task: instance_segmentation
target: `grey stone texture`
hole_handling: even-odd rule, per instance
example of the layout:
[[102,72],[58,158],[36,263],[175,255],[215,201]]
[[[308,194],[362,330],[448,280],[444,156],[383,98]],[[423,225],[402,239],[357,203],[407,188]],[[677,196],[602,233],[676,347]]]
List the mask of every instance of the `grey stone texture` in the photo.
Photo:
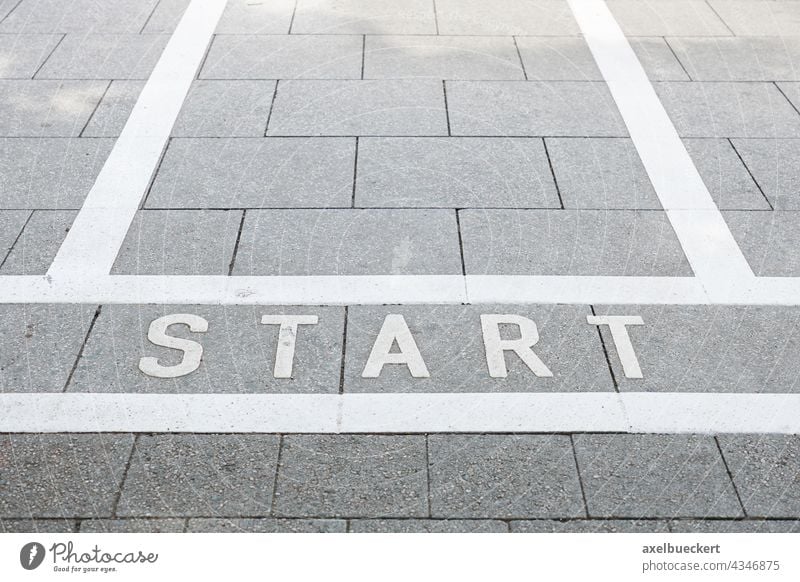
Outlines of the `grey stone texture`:
[[800,35],[800,5],[793,1],[762,2],[750,0],[709,0],[709,4],[737,36],[776,36],[787,37]]
[[534,520],[510,521],[510,533],[653,533],[669,533],[668,522],[663,520],[633,520],[611,519],[572,519],[563,521],[553,520]]
[[562,36],[579,34],[579,28],[565,0],[537,0],[529,2],[518,2],[514,0],[496,0],[490,3],[480,0],[436,0],[436,11],[439,33],[445,35],[548,35]]
[[437,34],[436,22],[433,4],[427,0],[407,0],[403,2],[397,2],[393,0],[298,0],[290,32],[297,34],[414,34]]
[[99,517],[111,515],[134,439],[133,435],[59,434],[0,434],[0,465],[4,468],[1,478],[3,494],[0,498],[0,517],[15,518]]
[[267,130],[268,136],[361,135],[389,136],[394,135],[447,135],[447,119],[442,82],[431,79],[400,80],[293,80],[279,83]]
[[144,85],[144,81],[130,80],[113,80],[82,132],[81,137],[118,137],[122,131]]
[[76,211],[34,211],[21,234],[0,268],[0,275],[42,275],[46,274],[76,215]]
[[80,522],[79,533],[180,533],[184,531],[185,519],[166,518],[164,519],[94,519],[84,520]]
[[626,36],[727,36],[732,34],[728,27],[704,0],[673,0],[665,2],[659,0],[644,2],[637,0],[607,0],[608,6]]
[[558,193],[551,172],[546,151],[541,140],[522,138],[362,138],[359,142],[357,180],[354,204],[361,207],[445,207],[452,208],[475,207],[560,208]]
[[94,0],[73,0],[66,2],[59,0],[26,0],[17,4],[0,23],[0,33],[13,32],[36,33],[85,33],[89,32],[118,33],[139,33],[159,0],[118,0],[114,2],[98,2]]
[[428,513],[425,436],[353,435],[289,435],[284,437],[275,495],[274,515],[289,517],[425,517]]
[[359,519],[350,521],[349,532],[354,533],[508,533],[508,526],[505,522],[497,520],[475,520],[441,519]]
[[493,136],[626,136],[627,132],[610,94],[604,83],[573,81],[551,82],[527,81],[448,81],[446,85],[449,118],[452,135]]
[[285,34],[289,32],[296,4],[295,0],[272,0],[268,2],[254,2],[250,0],[229,0],[218,24],[216,32],[220,34]]
[[569,436],[559,435],[430,435],[429,440],[431,513],[432,517],[485,518],[579,517],[586,515]]
[[56,34],[0,34],[0,78],[9,79],[31,79],[63,37]]
[[461,210],[460,218],[466,274],[541,275],[686,276],[692,273],[665,213],[650,211],[602,210],[479,210]]
[[737,496],[713,437],[693,435],[641,435],[627,434],[591,435],[574,435],[574,445],[590,516],[595,517],[639,518],[644,517],[668,518],[683,517],[739,517],[743,515]]
[[330,519],[285,519],[263,518],[193,518],[188,520],[188,533],[344,533],[347,528],[346,520]]
[[243,434],[227,435],[172,434],[168,435],[142,435],[138,437],[117,508],[117,515],[121,517],[134,516],[138,517],[207,516],[219,517],[269,514],[272,499],[274,478],[278,456],[279,437],[272,435]]
[[598,315],[637,315],[642,317],[644,326],[628,326],[628,332],[645,378],[625,378],[607,326],[600,326],[620,391],[653,392],[681,392],[782,393],[800,391],[800,363],[795,355],[800,341],[797,331],[800,320],[800,309],[789,307],[751,306],[596,306]]
[[[159,0],[157,5],[150,15],[145,25],[142,30],[142,33],[170,33],[174,31],[178,24],[190,0]],[[237,0],[229,0],[228,4],[235,4]]]
[[[344,385],[344,392],[558,392],[613,391],[614,387],[605,360],[597,329],[587,324],[588,306],[565,306],[482,305],[478,306],[402,306],[386,307],[350,306],[348,313],[348,327]],[[506,353],[507,378],[491,378],[488,372],[482,336],[480,315],[488,313],[521,315],[536,322],[540,340],[532,349],[552,372],[554,377],[538,377],[513,353]],[[378,378],[362,378],[362,373],[386,314],[402,314],[424,359],[431,378],[413,378],[406,365],[386,364]],[[501,337],[509,340],[521,335],[517,326],[505,325],[501,327]]]
[[4,210],[0,212],[0,269],[8,255],[31,215],[30,211],[20,210]]
[[[159,306],[105,305],[89,337],[68,389],[72,392],[209,393],[337,393],[339,389],[344,318],[344,309],[337,307]],[[204,354],[198,370],[186,376],[170,379],[149,377],[138,369],[139,359],[144,356],[156,357],[162,366],[176,365],[181,359],[180,351],[154,345],[147,338],[149,326],[156,318],[175,313],[194,314],[208,320],[208,331],[204,333],[191,333],[186,325],[170,325],[169,335],[197,341],[203,346]],[[319,320],[317,325],[300,325],[297,330],[292,378],[273,378],[279,330],[279,326],[260,324],[262,315],[295,315],[317,315]]]
[[747,519],[745,520],[674,520],[670,522],[670,530],[675,533],[800,533],[800,520],[771,520]]
[[724,435],[719,437],[720,448],[723,452],[746,513],[749,517],[796,518],[800,512],[800,492],[798,488],[800,481],[800,439],[794,435]]
[[772,206],[777,210],[800,210],[800,140],[766,139],[735,139],[733,144]]
[[329,209],[325,210],[257,210],[247,211],[233,270],[234,275],[450,275],[461,273],[457,226],[455,212],[446,210],[395,209],[391,210]]
[[0,392],[59,392],[63,390],[85,338],[95,310],[95,306],[81,305],[12,305],[0,305]]
[[68,519],[4,519],[0,518],[0,533],[71,533],[75,532],[77,528],[77,524],[76,520]]
[[777,211],[775,212],[725,212],[723,215],[735,239],[751,268],[757,276],[772,277],[800,277],[800,256],[797,251],[800,246],[800,211]]
[[351,207],[352,200],[355,156],[355,138],[243,138],[225,139],[203,138],[191,139],[175,138],[170,143],[146,202],[145,208],[244,208]]

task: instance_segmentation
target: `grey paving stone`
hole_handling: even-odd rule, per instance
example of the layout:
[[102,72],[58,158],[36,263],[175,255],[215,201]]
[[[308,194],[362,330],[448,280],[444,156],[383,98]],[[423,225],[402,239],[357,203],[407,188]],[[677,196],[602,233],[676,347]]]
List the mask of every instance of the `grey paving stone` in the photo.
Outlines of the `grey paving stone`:
[[670,531],[678,533],[800,533],[800,521],[790,520],[751,520],[677,520],[670,522]]
[[0,78],[16,79],[30,79],[61,40],[62,35],[44,34],[0,34]]
[[599,314],[642,316],[644,326],[629,326],[628,331],[643,373],[643,379],[625,378],[607,326],[600,326],[620,391],[669,392],[731,392],[742,393],[765,392],[795,392],[800,390],[800,363],[795,356],[800,342],[800,309],[789,307],[739,306],[598,306],[595,311]]
[[279,437],[274,435],[241,434],[225,435],[172,434],[168,435],[139,435],[119,500],[117,516],[151,516],[166,517],[179,516],[210,516],[269,515],[272,500],[274,478],[277,464]]
[[465,210],[460,212],[461,229],[466,274],[539,275],[689,276],[693,273],[665,214],[657,211],[599,210]]
[[299,0],[290,32],[297,34],[311,33],[316,34],[334,33],[339,34],[437,34],[433,3],[424,0],[405,0],[401,2],[389,0]]
[[725,435],[719,437],[719,442],[746,512],[749,517],[769,517],[796,518],[800,515],[800,492],[797,487],[800,482],[800,440],[797,436],[779,435]]
[[566,521],[546,520],[510,521],[510,533],[665,533],[669,532],[668,522],[661,520],[626,520],[612,519],[598,520],[579,519]]
[[762,139],[735,139],[733,144],[773,207],[777,210],[800,210],[800,140]]
[[76,215],[76,211],[34,211],[24,230],[0,269],[0,275],[44,275],[51,265],[56,254],[72,224]]
[[423,517],[428,514],[425,436],[353,435],[289,435],[284,437],[275,495],[274,512],[277,516],[310,517]]
[[191,518],[188,523],[188,533],[195,533],[327,533],[345,533],[347,524],[345,520],[331,519],[284,519],[262,518],[218,519],[210,518]]
[[513,0],[495,0],[490,3],[480,0],[437,0],[436,6],[439,34],[448,35],[577,35],[580,31],[565,0],[537,0],[529,2],[520,2]]
[[594,517],[661,518],[689,517],[740,517],[742,513],[736,494],[713,437],[690,435],[590,435],[574,435],[575,449],[590,516]]
[[538,139],[458,138],[362,138],[359,142],[357,182],[355,200],[356,206],[427,207],[465,208],[470,207],[559,208],[560,202],[542,141]]
[[[516,40],[528,79],[540,81],[602,81],[603,78],[584,39],[577,37],[531,37],[519,36]],[[630,38],[629,41],[647,74],[652,80],[689,80],[688,76],[663,38]]]
[[169,39],[169,35],[107,34],[67,34],[56,49],[36,75],[36,79],[146,79],[152,71]]
[[[189,4],[190,0],[159,0],[158,4],[149,17],[146,24],[142,30],[143,33],[170,33],[174,31]],[[229,0],[228,4],[234,4],[234,0]]]
[[231,264],[242,216],[241,211],[191,210],[143,210],[138,212],[130,228],[112,269],[112,274],[145,275],[227,275]]
[[604,83],[593,82],[481,81],[451,81],[446,83],[449,118],[453,135],[518,136],[627,136],[627,131]]
[[361,75],[363,40],[361,35],[217,35],[213,42],[200,74],[201,79],[358,79]]
[[0,80],[0,110],[4,111],[0,119],[0,137],[77,137],[100,99],[108,84],[104,81],[56,81],[34,80]]
[[0,23],[0,32],[50,33],[93,32],[138,33],[144,25],[158,0],[118,0],[114,2],[98,2],[94,0],[73,0],[66,2],[59,0],[24,0]]
[[461,265],[455,212],[445,210],[411,210],[329,209],[325,210],[256,210],[247,212],[233,271],[234,275],[373,275],[383,274],[406,275],[461,274]]
[[643,2],[639,0],[607,0],[608,6],[626,36],[724,36],[732,34],[730,30],[704,0],[674,0],[666,1],[656,0]]
[[279,83],[267,131],[270,136],[355,135],[447,135],[447,122],[442,82],[431,79],[412,80],[369,80],[320,81],[304,80],[283,82]]
[[725,212],[724,217],[734,237],[754,272],[759,276],[784,277],[800,277],[800,253],[797,252],[800,247],[800,211],[777,211],[775,212]]
[[0,212],[0,266],[2,265],[11,249],[30,217],[31,212],[23,210],[4,210]]
[[365,42],[364,79],[421,78],[450,79],[475,79],[480,80],[499,79],[520,80],[525,78],[513,37],[421,36],[367,36]]
[[[588,306],[535,306],[484,305],[480,306],[400,306],[384,307],[352,306],[349,310],[344,386],[344,392],[541,392],[613,391],[614,387],[605,361],[596,328],[586,323],[586,317],[590,312]],[[480,315],[489,313],[521,315],[536,322],[540,338],[533,350],[551,371],[554,377],[538,377],[514,354],[506,354],[507,378],[493,378],[489,376],[482,336]],[[402,314],[426,363],[431,378],[413,378],[406,365],[386,365],[378,378],[361,378],[364,367],[386,316],[391,313]],[[508,325],[501,327],[502,338],[520,337],[518,326]]]
[[776,84],[780,90],[793,106],[796,111],[800,112],[800,82],[793,83],[791,82],[778,82]]
[[0,516],[13,518],[86,517],[110,516],[123,478],[124,469],[134,440],[132,435],[75,434],[0,434],[0,463],[4,468],[0,481],[4,493],[0,498]]
[[349,531],[353,533],[508,533],[508,526],[505,522],[496,520],[418,519],[374,519],[372,520],[351,520]]
[[77,524],[75,520],[65,519],[0,519],[0,533],[70,533],[75,532],[77,528]]
[[683,137],[765,137],[769,138],[800,137],[800,115],[783,96],[774,84],[755,82],[694,82],[690,83],[672,82],[656,82],[654,87],[678,132]]
[[464,518],[498,518],[577,517],[586,515],[569,437],[561,435],[430,435],[429,440],[431,513],[433,517]]
[[[344,309],[339,307],[287,307],[157,306],[105,305],[96,322],[68,388],[70,392],[223,393],[338,393],[340,381]],[[176,313],[194,314],[208,320],[208,332],[192,334],[185,325],[174,325],[169,328],[169,335],[197,341],[203,346],[203,357],[197,371],[183,377],[168,379],[151,377],[141,372],[138,367],[140,358],[145,356],[157,357],[160,364],[166,366],[178,364],[182,356],[180,351],[154,345],[147,338],[149,326],[157,318]],[[261,317],[268,314],[317,315],[319,319],[317,325],[299,325],[291,378],[274,378],[274,372],[279,326],[261,324]]]
[[226,137],[230,136],[253,137],[260,137],[264,135],[275,86],[275,81],[194,81],[171,134],[177,137]]
[[0,208],[43,209],[79,209],[92,186],[113,146],[113,141],[104,139],[24,138],[9,138],[0,140],[0,181]]
[[355,150],[355,138],[280,138],[186,139],[176,138],[171,141],[146,202],[146,208],[271,208],[314,207],[350,207],[352,202]]
[[184,519],[173,519],[167,518],[165,519],[91,519],[81,521],[79,529],[80,533],[180,533],[184,531]]
[[796,81],[800,80],[800,37],[744,37],[710,38],[694,37],[684,38],[679,37],[667,39],[694,81],[778,81],[783,80]]
[[64,388],[72,367],[83,343],[95,310],[95,306],[75,305],[41,305],[3,305],[0,309],[0,362],[0,392],[61,392]]
[[81,134],[82,137],[116,137],[120,135],[135,104],[144,86],[144,81],[113,80],[90,119],[88,123]]
[[782,36],[783,37],[800,35],[800,5],[792,1],[763,2],[748,0],[709,0],[709,5],[718,13],[728,26],[737,36],[756,35]]

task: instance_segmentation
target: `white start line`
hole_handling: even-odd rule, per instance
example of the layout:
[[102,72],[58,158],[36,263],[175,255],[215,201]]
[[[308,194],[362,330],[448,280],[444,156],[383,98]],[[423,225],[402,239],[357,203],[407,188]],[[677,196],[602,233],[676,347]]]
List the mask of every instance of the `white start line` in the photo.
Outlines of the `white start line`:
[[[109,274],[168,141],[169,136],[226,4],[226,0],[192,0],[140,95],[131,114],[46,276],[0,276],[0,303],[148,303],[246,305],[460,304],[465,303],[687,304],[800,305],[800,278],[755,277],[708,191],[628,41],[603,0],[567,0],[619,110],[656,193],[693,270],[694,277],[541,276],[113,276]],[[800,394],[664,393],[528,393],[269,395],[178,394],[0,393],[0,432],[513,432],[800,433]]]

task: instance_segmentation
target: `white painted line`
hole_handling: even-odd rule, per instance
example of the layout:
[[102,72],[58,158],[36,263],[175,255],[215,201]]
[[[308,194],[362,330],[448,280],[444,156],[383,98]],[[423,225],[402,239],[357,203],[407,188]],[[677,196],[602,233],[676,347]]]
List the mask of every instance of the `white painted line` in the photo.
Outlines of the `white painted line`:
[[559,432],[697,433],[706,434],[733,433],[800,434],[800,394],[645,393],[538,393],[508,394],[500,393],[289,395],[34,393],[0,393],[0,432],[28,433],[80,432],[305,433]]
[[71,278],[85,278],[109,273],[168,140],[171,131],[224,8],[227,0],[192,0],[143,89],[125,125],[48,272],[52,277]]
[[754,275],[721,215],[631,46],[603,0],[567,0],[597,64],[608,86],[660,201],[668,216],[694,272],[712,297],[725,293],[730,286],[751,280]]

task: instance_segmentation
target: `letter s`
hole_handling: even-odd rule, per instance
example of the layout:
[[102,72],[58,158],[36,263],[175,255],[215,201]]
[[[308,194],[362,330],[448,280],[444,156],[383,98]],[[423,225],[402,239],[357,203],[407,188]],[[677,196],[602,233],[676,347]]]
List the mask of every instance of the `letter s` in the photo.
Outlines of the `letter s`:
[[162,366],[156,357],[147,356],[140,359],[138,368],[147,375],[159,378],[175,378],[187,375],[199,368],[203,351],[202,345],[194,341],[170,336],[166,334],[168,327],[174,324],[186,324],[192,332],[206,332],[208,328],[208,322],[202,317],[190,314],[173,314],[158,318],[149,325],[148,340],[155,345],[183,351],[183,358],[179,364],[172,366]]

